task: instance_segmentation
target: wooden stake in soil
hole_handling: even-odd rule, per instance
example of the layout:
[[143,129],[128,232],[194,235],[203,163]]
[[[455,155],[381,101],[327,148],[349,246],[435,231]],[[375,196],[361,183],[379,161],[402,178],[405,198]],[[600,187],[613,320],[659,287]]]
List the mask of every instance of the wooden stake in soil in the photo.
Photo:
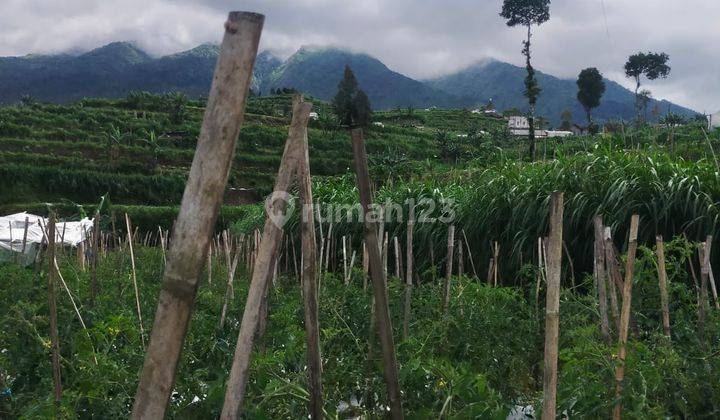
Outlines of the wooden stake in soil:
[[604,238],[604,242],[606,269],[606,273],[608,276],[608,282],[611,307],[611,312],[616,331],[619,331],[620,327],[620,311],[617,296],[617,285],[621,284],[620,273],[617,260],[615,256],[614,245],[612,241],[611,231],[609,227],[605,227],[603,236]]
[[309,379],[309,410],[312,419],[317,420],[322,419],[323,408],[321,372],[322,366],[319,330],[319,317],[318,313],[319,301],[317,286],[316,261],[316,245],[311,177],[309,161],[309,151],[307,135],[307,129],[303,129],[302,147],[298,149],[298,167],[299,193],[302,206],[301,222],[302,238],[302,252],[306,257],[303,261],[302,267],[303,273],[303,297]]
[[603,221],[601,216],[597,216],[593,219],[595,240],[594,252],[595,272],[598,295],[600,322],[600,329],[601,335],[606,344],[611,345],[611,340],[609,326],[607,302],[605,263],[605,254],[603,237],[604,231]]
[[444,293],[442,309],[443,314],[447,315],[449,307],[451,292],[451,278],[453,270],[454,241],[454,236],[455,226],[451,224],[448,229],[446,268],[446,273],[444,287]]
[[401,396],[398,377],[398,371],[392,332],[392,326],[389,312],[388,299],[380,253],[377,226],[368,219],[368,215],[372,210],[372,199],[367,158],[362,129],[353,129],[352,134],[352,143],[358,186],[362,208],[362,213],[365,223],[365,240],[370,262],[369,265],[373,286],[375,305],[375,312],[383,355],[384,373],[389,400],[390,414],[393,419],[403,419]]
[[233,259],[231,264],[227,266],[228,271],[227,274],[227,279],[226,290],[220,318],[219,327],[221,330],[224,326],[227,313],[227,309],[230,301],[234,298],[234,291],[233,284],[236,271],[238,263],[240,251],[236,249],[235,255]]
[[543,382],[543,419],[556,419],[557,375],[559,326],[559,303],[563,232],[563,214],[564,208],[563,193],[556,191],[551,194],[550,205],[550,228],[547,253],[547,271],[546,308],[544,363]]
[[663,237],[660,235],[656,235],[656,250],[658,266],[658,277],[661,302],[662,320],[664,333],[669,339],[671,336],[670,328],[669,305],[669,300],[667,288],[667,278],[665,261]]
[[622,296],[622,308],[620,318],[618,362],[615,373],[616,388],[615,403],[613,415],[614,420],[620,420],[622,413],[622,396],[623,382],[625,370],[626,348],[630,318],[634,269],[635,259],[637,248],[637,240],[639,220],[639,215],[632,215],[628,243],[628,250],[625,277]]
[[406,261],[406,271],[405,294],[404,308],[403,327],[403,340],[407,339],[409,335],[409,325],[411,313],[412,291],[413,285],[412,281],[413,269],[413,240],[414,220],[410,219],[407,225]]
[[[293,115],[288,137],[276,180],[274,192],[269,203],[268,214],[255,258],[251,281],[233,359],[233,363],[227,385],[221,419],[239,419],[248,377],[248,370],[256,332],[260,321],[261,311],[278,247],[282,234],[282,226],[276,218],[283,217],[287,203],[286,196],[298,161],[297,150],[302,144],[312,104],[296,100],[293,104]],[[306,255],[305,264],[309,260]]]
[[93,219],[92,248],[91,275],[91,305],[94,305],[96,297],[99,292],[99,287],[97,279],[97,270],[99,255],[99,244],[101,235],[100,226],[100,215],[97,211]]
[[163,418],[174,383],[179,359],[193,306],[202,269],[233,159],[236,141],[243,121],[245,105],[264,19],[263,15],[245,12],[231,12],[225,25],[225,32],[193,161],[173,233],[163,278],[163,283],[149,345],[134,404],[132,419],[156,419]]
[[51,212],[47,228],[47,236],[48,244],[47,249],[48,271],[48,294],[50,326],[51,348],[52,371],[54,390],[54,400],[56,405],[60,405],[62,391],[59,352],[59,342],[57,322],[57,312],[55,288],[58,273],[55,265],[56,237],[56,228],[55,215]]
[[135,296],[137,314],[138,316],[140,333],[143,350],[145,349],[145,336],[140,305],[139,298],[139,293],[137,285],[136,272],[133,245],[133,239],[130,220],[128,215],[129,214],[125,213],[125,217],[127,229],[128,241],[130,254],[132,274],[132,278]]

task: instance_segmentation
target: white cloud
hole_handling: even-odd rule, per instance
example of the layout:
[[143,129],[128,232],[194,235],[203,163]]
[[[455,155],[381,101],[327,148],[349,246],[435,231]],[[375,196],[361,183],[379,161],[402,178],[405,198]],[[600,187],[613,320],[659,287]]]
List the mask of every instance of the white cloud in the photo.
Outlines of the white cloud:
[[[524,31],[520,28],[507,28],[499,14],[502,0],[246,0],[240,4],[234,0],[137,0],[115,1],[73,0],[6,0],[0,20],[0,55],[22,55],[28,53],[51,53],[72,50],[87,50],[116,40],[131,40],[154,55],[180,51],[204,42],[218,42],[222,34],[222,23],[227,11],[240,7],[266,14],[266,23],[261,46],[288,54],[304,44],[334,44],[366,52],[379,58],[391,68],[413,77],[422,78],[454,71],[486,56],[522,65],[520,52]],[[670,54],[673,71],[669,79],[647,84],[657,98],[666,98],[701,111],[716,111],[720,106],[720,24],[720,1],[711,0],[552,0],[551,20],[539,28],[534,28],[534,62],[540,70],[563,77],[574,78],[581,68],[597,66],[605,75],[627,86],[632,84],[622,76],[622,67],[628,55],[638,51],[663,51]]]

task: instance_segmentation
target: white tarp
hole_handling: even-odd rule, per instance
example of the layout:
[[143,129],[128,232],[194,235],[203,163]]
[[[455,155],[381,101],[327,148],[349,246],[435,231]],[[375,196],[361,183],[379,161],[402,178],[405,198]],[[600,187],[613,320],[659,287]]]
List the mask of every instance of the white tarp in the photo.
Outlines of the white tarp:
[[[0,217],[0,252],[5,255],[0,255],[0,261],[10,258],[25,251],[22,259],[26,262],[33,259],[38,245],[47,242],[45,231],[48,220],[40,216],[24,212]],[[85,218],[76,222],[56,222],[55,239],[56,244],[75,246],[86,240],[93,226],[92,220]],[[25,247],[22,246],[25,238]]]

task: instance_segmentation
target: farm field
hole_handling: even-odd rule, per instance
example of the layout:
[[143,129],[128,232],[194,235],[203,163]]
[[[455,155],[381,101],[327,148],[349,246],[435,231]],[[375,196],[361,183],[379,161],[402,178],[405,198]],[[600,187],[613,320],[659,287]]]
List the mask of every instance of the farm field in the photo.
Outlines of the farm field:
[[[716,232],[720,195],[717,160],[720,132],[706,133],[695,122],[672,129],[658,125],[616,133],[539,141],[539,160],[526,161],[524,141],[512,138],[502,122],[463,110],[400,110],[376,112],[367,136],[369,163],[377,203],[400,203],[399,213],[408,214],[410,205],[429,221],[414,225],[414,284],[410,306],[406,309],[405,256],[408,222],[390,217],[384,224],[389,304],[405,413],[410,417],[501,418],[524,407],[543,407],[543,350],[547,264],[538,258],[538,239],[548,235],[550,194],[557,190],[564,192],[564,242],[561,272],[558,411],[576,417],[605,417],[616,404],[614,375],[617,367],[618,314],[610,310],[609,342],[601,332],[595,273],[593,218],[599,214],[612,233],[619,272],[623,275],[631,215],[640,215],[637,258],[633,266],[632,308],[622,403],[627,418],[715,417],[720,396],[720,312],[702,277],[697,245]],[[60,407],[54,404],[48,317],[48,261],[26,268],[13,264],[0,265],[1,336],[0,366],[4,392],[0,412],[11,417],[117,418],[130,413],[161,286],[165,253],[158,233],[172,229],[193,154],[205,103],[164,95],[135,94],[121,100],[88,99],[72,105],[25,104],[0,109],[0,158],[3,162],[2,214],[20,211],[71,219],[94,214],[100,201],[101,231],[108,236],[97,263],[98,296],[91,298],[92,268],[70,248],[59,249],[58,264],[63,283],[56,286],[63,397]],[[319,119],[309,122],[308,133],[313,192],[320,218],[316,226],[320,246],[319,317],[322,354],[324,410],[328,418],[383,417],[387,409],[380,344],[374,336],[372,286],[363,268],[363,224],[329,217],[334,208],[359,202],[349,134],[334,122],[328,104],[314,100]],[[225,205],[220,209],[210,266],[205,266],[167,415],[174,418],[218,417],[252,271],[252,239],[265,222],[264,204]],[[301,291],[299,280],[301,220],[295,211],[285,225],[279,258],[268,294],[266,326],[255,342],[243,414],[249,418],[290,418],[306,412],[309,399]],[[290,120],[292,95],[250,98],[228,185],[251,189],[263,197],[272,190]],[[655,236],[664,236],[671,337],[664,335]],[[451,276],[447,278],[447,213],[451,211],[456,241]],[[125,225],[125,213],[135,226],[132,255]],[[233,287],[228,288],[228,272],[237,258]],[[449,304],[444,309],[446,278],[450,279]],[[614,300],[622,303],[622,290],[613,288]]]

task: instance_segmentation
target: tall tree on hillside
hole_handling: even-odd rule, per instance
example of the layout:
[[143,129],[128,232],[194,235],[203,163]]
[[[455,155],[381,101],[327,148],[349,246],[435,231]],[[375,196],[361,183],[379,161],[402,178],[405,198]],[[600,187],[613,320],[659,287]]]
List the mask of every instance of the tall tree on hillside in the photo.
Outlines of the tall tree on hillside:
[[368,96],[358,87],[357,80],[350,67],[345,65],[344,76],[338,86],[338,91],[332,101],[332,107],[341,125],[349,127],[356,126],[366,128],[370,125],[372,114],[372,110]]
[[520,25],[527,28],[527,38],[523,43],[523,47],[522,54],[525,55],[527,75],[525,79],[525,88],[524,95],[528,98],[529,106],[529,113],[528,117],[529,127],[529,152],[530,158],[534,160],[536,155],[534,123],[534,115],[537,99],[541,91],[535,75],[535,71],[531,64],[531,29],[532,25],[540,25],[549,20],[550,16],[549,8],[550,0],[504,0],[500,15],[507,20],[506,24],[511,27]]
[[578,89],[577,98],[583,107],[586,113],[588,128],[588,132],[594,133],[591,111],[600,105],[600,100],[606,89],[605,83],[601,74],[597,68],[586,68],[580,72],[577,82]]
[[560,130],[569,131],[572,129],[572,114],[570,110],[569,109],[565,109],[561,114],[560,119],[561,119]]
[[668,54],[664,53],[643,53],[641,52],[630,56],[624,67],[626,76],[634,79],[636,83],[635,91],[636,123],[640,124],[642,106],[641,105],[642,98],[640,97],[641,77],[644,76],[649,80],[655,80],[659,78],[666,78],[670,73],[671,69],[668,64],[669,58]]

